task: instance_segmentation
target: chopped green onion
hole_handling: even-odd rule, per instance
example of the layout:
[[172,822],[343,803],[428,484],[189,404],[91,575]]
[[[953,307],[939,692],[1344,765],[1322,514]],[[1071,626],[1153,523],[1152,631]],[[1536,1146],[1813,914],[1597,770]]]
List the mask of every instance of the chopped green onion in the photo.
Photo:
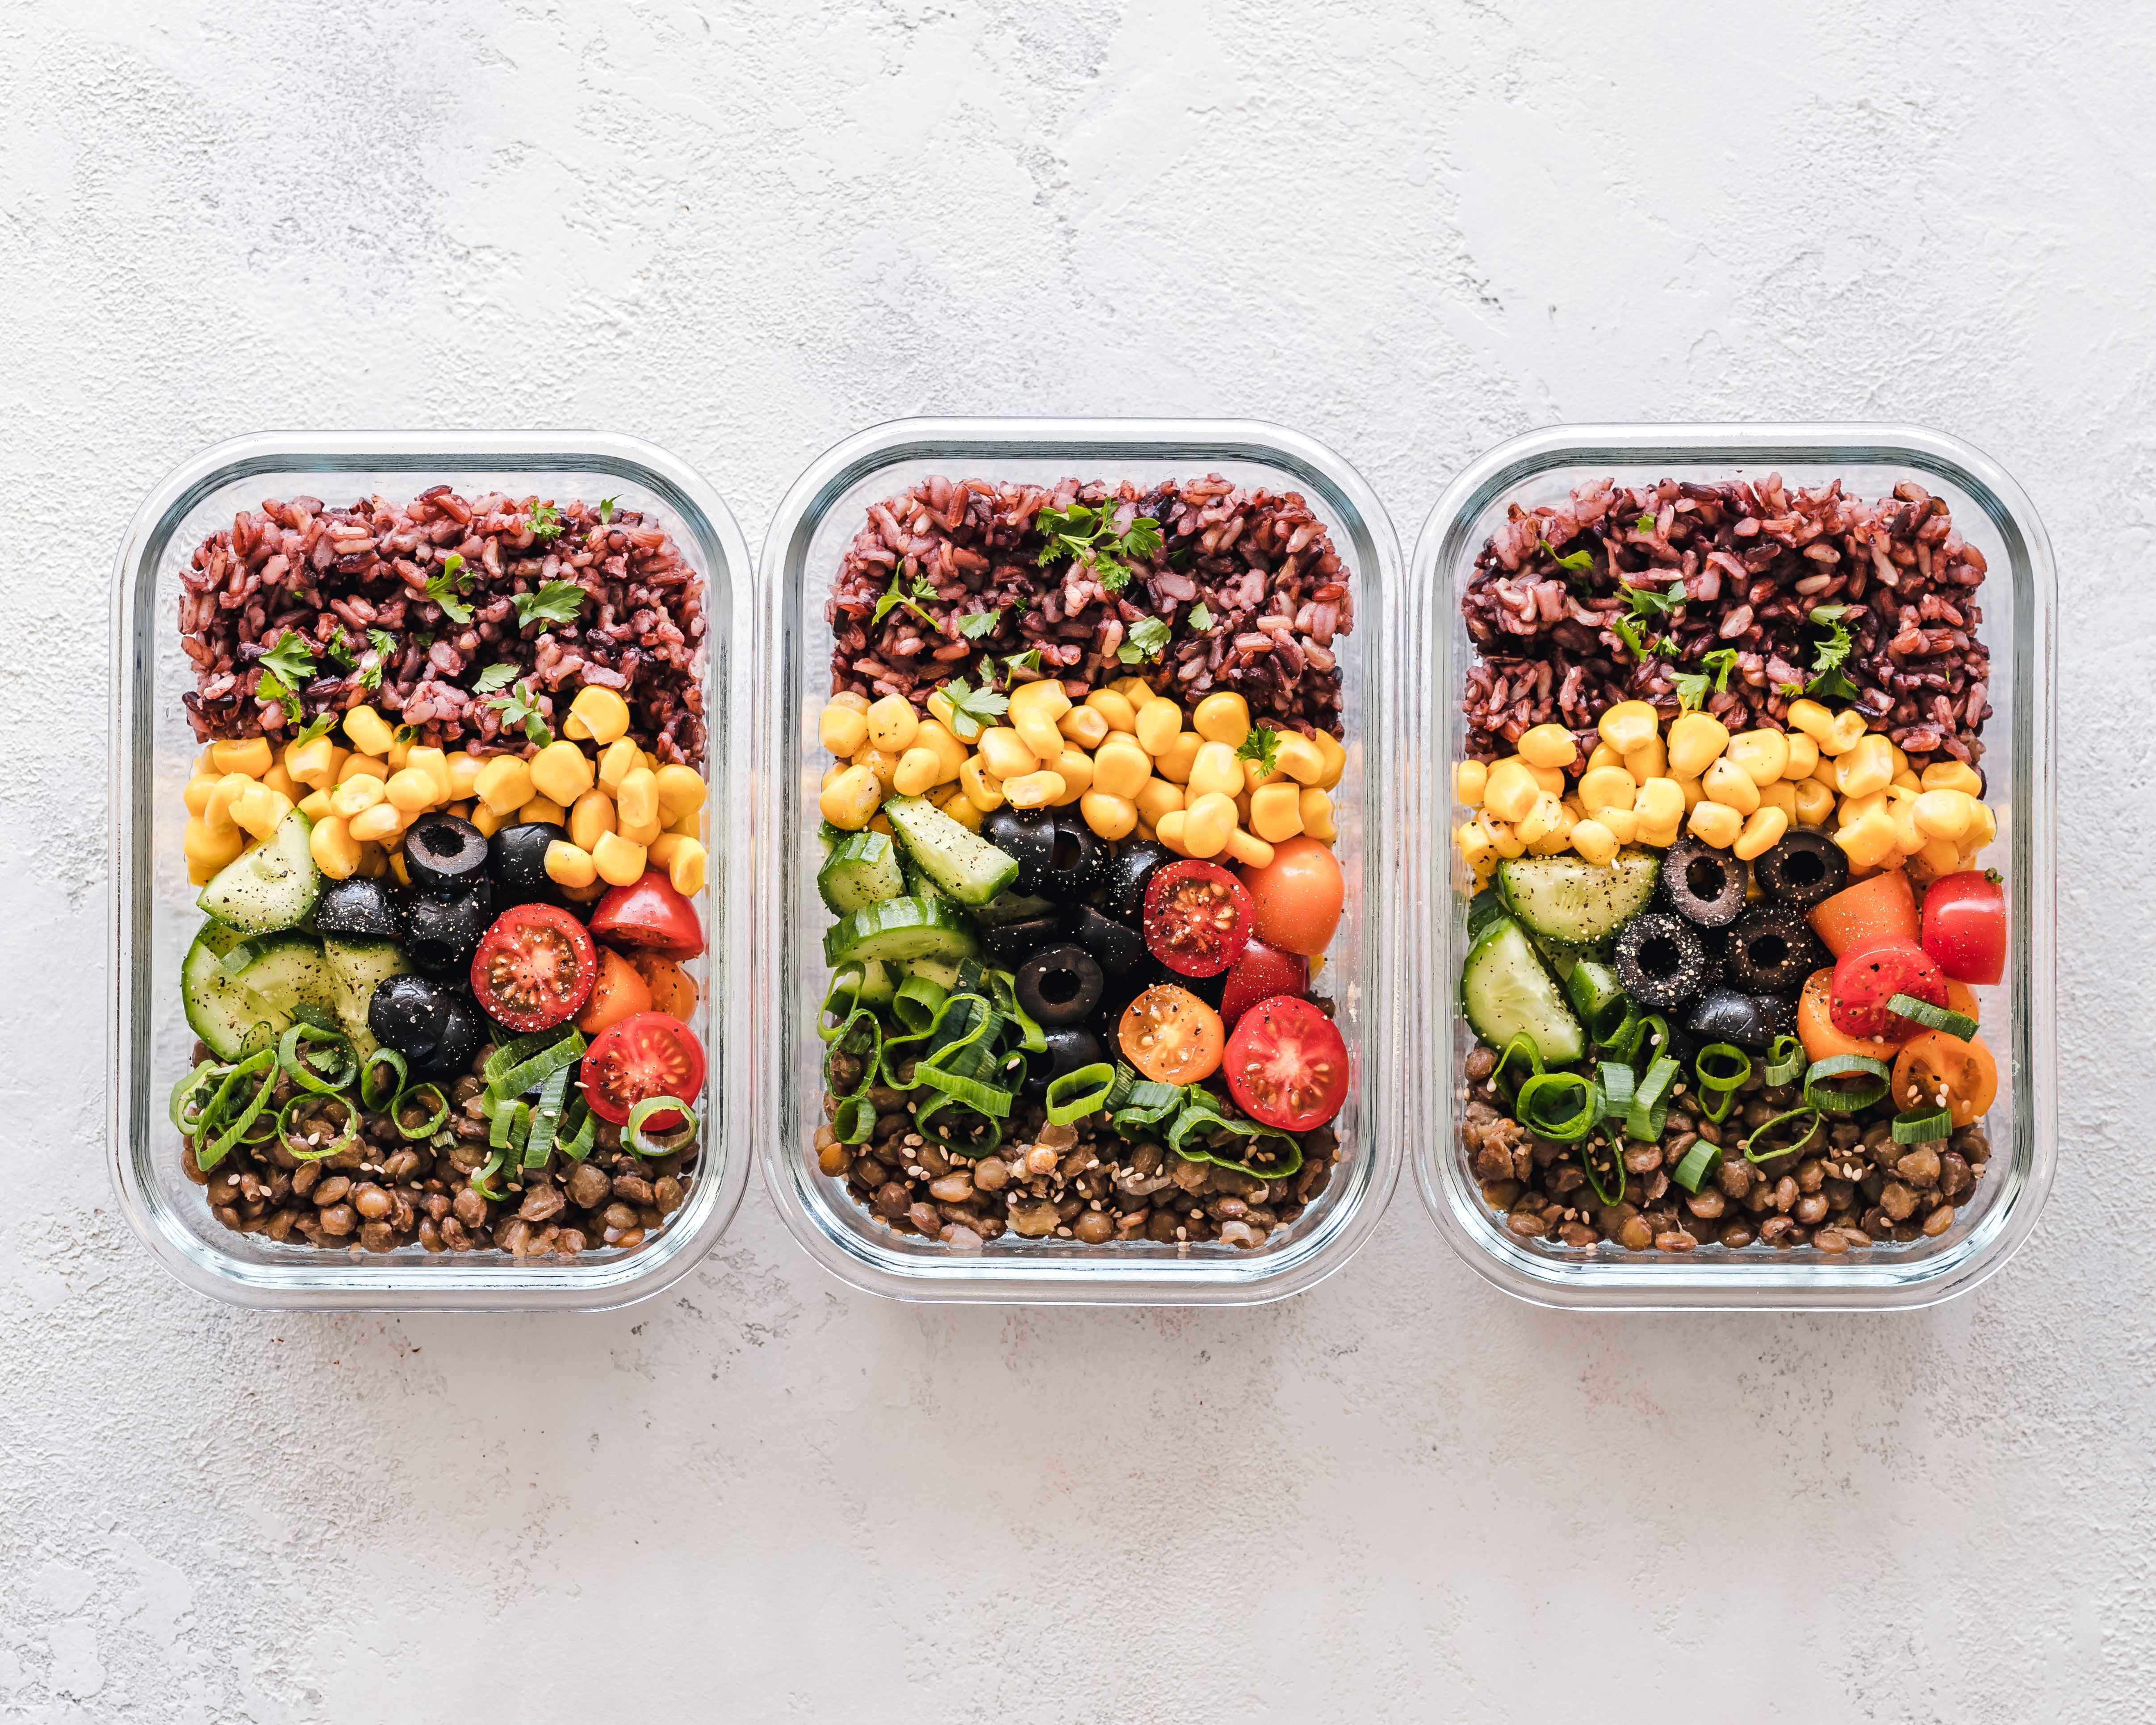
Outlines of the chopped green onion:
[[928,1031],[949,992],[926,976],[911,975],[899,984],[891,1006],[891,1014],[907,1031],[919,1034]]
[[521,1101],[505,1101],[497,1104],[491,1117],[489,1137],[490,1148],[498,1151],[514,1151],[520,1153],[528,1130],[530,1111],[528,1105]]
[[[834,973],[816,1018],[815,1029],[819,1039],[828,1043],[844,1034],[859,1004],[858,994],[865,980],[865,962],[855,958],[842,964]],[[827,1023],[835,1013],[839,1021],[835,1026]]]
[[1612,1158],[1616,1175],[1616,1189],[1614,1195],[1605,1188],[1597,1173],[1594,1161],[1594,1145],[1583,1142],[1580,1152],[1583,1172],[1599,1204],[1607,1209],[1623,1203],[1628,1185],[1628,1173],[1624,1162],[1621,1144],[1604,1145]]
[[[323,1030],[303,1021],[295,1022],[285,1032],[278,1047],[278,1062],[283,1072],[301,1088],[321,1095],[333,1095],[352,1084],[358,1076],[358,1065],[350,1040],[340,1033]],[[309,1056],[301,1045],[309,1040],[325,1044],[322,1057]]]
[[[634,1107],[623,1130],[624,1146],[639,1157],[649,1158],[670,1156],[686,1148],[696,1141],[698,1127],[690,1104],[675,1097],[663,1096],[644,1099]],[[683,1116],[681,1126],[670,1137],[647,1137],[643,1130],[645,1122],[656,1115],[671,1111]]]
[[1118,1068],[1116,1091],[1111,1091],[1108,1104],[1112,1111],[1112,1124],[1119,1133],[1137,1127],[1152,1127],[1179,1107],[1183,1099],[1183,1086],[1140,1077],[1127,1066]]
[[1778,1086],[1796,1081],[1804,1072],[1805,1063],[1805,1052],[1799,1038],[1786,1034],[1777,1037],[1768,1052],[1763,1079],[1767,1086]]
[[[215,1095],[217,1087],[209,1075],[220,1078],[229,1070],[214,1060],[204,1060],[173,1087],[168,1109],[171,1123],[182,1135],[191,1137],[198,1135],[207,1108],[207,1099]],[[200,1097],[204,1099],[204,1106],[190,1111],[187,1105]]]
[[[254,1142],[247,1134],[264,1112],[275,1090],[275,1048],[264,1048],[231,1068],[201,1115],[202,1127],[195,1142],[197,1167],[205,1173],[216,1166],[241,1142]],[[249,1079],[259,1076],[260,1081],[243,1111],[228,1128],[220,1132],[235,1091]]]
[[[1770,1118],[1743,1141],[1742,1148],[1748,1162],[1759,1164],[1795,1154],[1810,1146],[1814,1137],[1824,1130],[1823,1118],[1816,1106],[1801,1106]],[[1761,1142],[1785,1122],[1809,1116],[1811,1122],[1790,1144],[1777,1146],[1770,1143],[1760,1148]]]
[[469,1183],[471,1188],[490,1201],[501,1202],[507,1194],[494,1188],[490,1183],[506,1169],[508,1159],[506,1151],[501,1149],[495,1149],[481,1168],[470,1176]]
[[523,1153],[523,1165],[527,1170],[544,1168],[553,1148],[563,1109],[570,1070],[566,1066],[552,1073],[542,1086],[540,1096],[533,1109],[531,1127]]
[[[353,1144],[357,1139],[362,1113],[346,1096],[331,1093],[313,1092],[294,1096],[280,1111],[276,1122],[277,1139],[295,1159],[304,1162],[321,1160],[334,1156]],[[334,1103],[343,1110],[345,1117],[342,1133],[327,1144],[318,1146],[298,1135],[295,1127],[309,1123],[314,1114]],[[295,1111],[306,1110],[307,1115],[295,1118]]]
[[1898,1113],[1892,1126],[1892,1140],[1898,1143],[1916,1143],[1946,1139],[1951,1132],[1951,1116],[1948,1109],[1939,1107],[1927,1111],[1912,1111]]
[[[1803,1101],[1807,1106],[1836,1114],[1855,1113],[1885,1098],[1890,1086],[1890,1069],[1886,1062],[1869,1056],[1845,1055],[1830,1056],[1813,1063],[1805,1075]],[[1851,1076],[1863,1081],[1848,1088],[1828,1081]]]
[[[572,1096],[565,1120],[572,1119],[577,1122],[567,1136],[557,1137],[556,1147],[572,1161],[583,1162],[588,1155],[595,1142],[596,1120],[580,1092]],[[870,1111],[872,1125],[873,1107]]]
[[1516,1118],[1532,1132],[1556,1142],[1573,1142],[1587,1136],[1595,1124],[1599,1112],[1595,1087],[1586,1078],[1572,1071],[1536,1074],[1522,1086],[1515,1100]]
[[1583,957],[1576,961],[1564,983],[1566,992],[1591,1040],[1599,1045],[1618,1032],[1633,1009],[1612,968],[1598,959]]
[[1672,1182],[1695,1195],[1722,1154],[1722,1147],[1702,1138],[1688,1148],[1671,1175]]
[[535,1052],[520,1056],[516,1063],[497,1073],[496,1067],[503,1051],[500,1050],[485,1063],[488,1089],[495,1097],[506,1099],[523,1096],[544,1082],[555,1071],[578,1061],[588,1049],[583,1035],[572,1028],[565,1034]]
[[[408,1065],[402,1053],[384,1045],[372,1051],[361,1064],[358,1078],[358,1091],[361,1105],[371,1112],[385,1113],[408,1082]],[[377,1066],[387,1064],[392,1070],[395,1083],[386,1089],[378,1089],[372,1081]]]
[[[1752,1062],[1745,1052],[1728,1043],[1716,1043],[1702,1049],[1694,1060],[1694,1071],[1700,1086],[1709,1090],[1730,1091],[1737,1089],[1752,1075]],[[1735,1062],[1734,1071],[1718,1071],[1709,1069],[1710,1057]]]
[[1922,1024],[1928,1029],[1941,1032],[1965,1042],[1977,1033],[1977,1020],[1969,1016],[1899,992],[1889,999],[1888,1010]]
[[1046,1117],[1052,1125],[1068,1125],[1086,1116],[1102,1109],[1113,1090],[1116,1076],[1114,1066],[1106,1062],[1096,1062],[1060,1075],[1049,1081],[1045,1093]]
[[864,1094],[846,1097],[839,1101],[831,1122],[834,1132],[841,1143],[855,1146],[865,1142],[871,1136],[876,1117],[876,1109]]
[[1604,1061],[1599,1065],[1599,1085],[1603,1097],[1603,1112],[1609,1117],[1621,1121],[1630,1107],[1636,1086],[1635,1076],[1630,1065],[1621,1061]]
[[[952,1096],[939,1095],[934,1101],[915,1111],[915,1125],[922,1135],[949,1154],[975,1159],[991,1154],[1002,1142],[1002,1124],[999,1119],[973,1111]],[[978,1123],[973,1137],[960,1137],[957,1127],[968,1118]],[[981,1127],[986,1127],[986,1137],[978,1135]]]
[[991,1084],[968,1072],[949,1070],[931,1059],[925,1059],[916,1066],[916,1083],[981,1113],[1000,1119],[1009,1117],[1014,1094],[1009,1088]]
[[1666,1122],[1668,1109],[1666,1095],[1681,1068],[1675,1059],[1664,1055],[1653,1059],[1635,1091],[1626,1116],[1625,1131],[1627,1137],[1642,1142],[1658,1141]]
[[[1522,1055],[1531,1067],[1532,1075],[1540,1075],[1544,1070],[1537,1045],[1531,1035],[1523,1031],[1516,1034],[1508,1040],[1490,1076],[1489,1083],[1502,1091],[1502,1079],[1507,1067],[1516,1055]],[[1516,1091],[1518,1086],[1517,1082],[1513,1087]]]

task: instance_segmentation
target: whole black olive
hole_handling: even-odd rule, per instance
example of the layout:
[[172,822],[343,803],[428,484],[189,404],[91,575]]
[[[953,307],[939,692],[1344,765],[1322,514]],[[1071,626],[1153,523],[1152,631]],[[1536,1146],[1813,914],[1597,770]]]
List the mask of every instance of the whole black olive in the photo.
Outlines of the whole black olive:
[[403,932],[397,904],[400,896],[391,883],[381,879],[357,876],[325,884],[314,912],[317,928],[326,935],[365,938],[397,938]]
[[1028,1055],[1028,1075],[1021,1091],[1025,1096],[1037,1101],[1045,1096],[1049,1083],[1055,1078],[1104,1060],[1101,1042],[1091,1030],[1071,1025],[1060,1025],[1045,1029],[1045,1051]]
[[1830,963],[1825,949],[1799,911],[1786,904],[1761,905],[1747,912],[1732,928],[1725,959],[1725,973],[1730,986],[1749,993],[1796,994],[1813,972]]
[[1807,908],[1841,891],[1848,884],[1850,870],[1847,855],[1823,832],[1800,829],[1789,831],[1779,843],[1762,855],[1754,865],[1763,891],[1786,905]]
[[1065,939],[1060,916],[1052,914],[981,927],[980,937],[984,954],[997,967],[1014,970],[1034,952],[1059,944]]
[[1052,818],[1053,835],[1047,860],[1038,868],[1034,884],[1027,889],[1065,904],[1075,904],[1099,886],[1101,870],[1107,859],[1107,844],[1095,834],[1075,807],[1044,811]]
[[1144,942],[1139,932],[1107,916],[1091,905],[1081,905],[1070,920],[1070,930],[1079,945],[1093,955],[1106,974],[1114,976],[1126,973],[1147,954]]
[[1696,840],[1686,839],[1671,845],[1664,856],[1659,884],[1671,908],[1691,922],[1706,927],[1722,927],[1734,922],[1745,905],[1748,880],[1745,864],[1726,852],[1712,849]]
[[489,842],[470,822],[448,813],[433,813],[422,816],[408,829],[403,840],[407,870],[413,886],[423,891],[444,894],[457,891],[470,880],[480,878],[489,859]]
[[1704,1042],[1727,1042],[1756,1051],[1766,1050],[1775,1034],[1773,1014],[1763,997],[1751,996],[1723,987],[1705,991],[1695,1003],[1685,1027]]
[[1124,843],[1103,868],[1103,883],[1107,890],[1107,910],[1111,916],[1136,927],[1142,921],[1145,891],[1153,873],[1161,866],[1176,860],[1176,855],[1156,841],[1136,840]]
[[1086,1019],[1100,1004],[1104,986],[1101,968],[1089,952],[1074,945],[1061,945],[1035,952],[1019,967],[1014,983],[1017,1004],[1026,1014],[1045,1026],[1075,1024]]
[[534,822],[520,824],[502,829],[489,840],[488,870],[495,885],[495,902],[502,907],[528,902],[565,903],[557,887],[545,871],[545,855],[550,843],[567,840],[566,830],[557,824]]
[[1689,923],[1673,915],[1651,912],[1635,917],[1619,932],[1614,944],[1614,963],[1620,986],[1644,1009],[1652,1011],[1674,1006],[1698,992],[1703,978],[1707,958],[1698,934]]
[[377,1041],[404,1055],[414,1074],[444,1074],[465,1069],[476,1053],[484,1034],[484,1021],[465,991],[443,980],[419,975],[398,975],[379,982],[369,1002],[368,1027]]
[[1015,886],[1020,894],[1039,895],[1043,889],[1037,884],[1042,870],[1050,864],[1057,831],[1051,810],[1021,811],[1005,805],[988,814],[981,829],[983,838],[1017,860],[1021,867]]
[[403,906],[402,942],[411,962],[425,970],[445,970],[468,964],[495,916],[491,884],[482,876],[464,891],[445,897],[416,894]]

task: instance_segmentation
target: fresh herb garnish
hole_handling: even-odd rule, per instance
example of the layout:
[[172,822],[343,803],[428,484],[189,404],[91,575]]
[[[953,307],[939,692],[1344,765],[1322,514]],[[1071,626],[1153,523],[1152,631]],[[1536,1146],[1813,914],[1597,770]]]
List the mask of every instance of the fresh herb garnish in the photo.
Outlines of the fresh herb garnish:
[[460,553],[452,552],[444,559],[440,572],[425,582],[424,596],[439,606],[444,614],[459,624],[469,624],[473,617],[472,608],[462,603],[456,594],[468,589],[474,577],[465,570],[465,561]]
[[292,740],[294,745],[304,744],[326,734],[337,721],[340,715],[334,711],[322,713],[308,723]]
[[941,688],[952,714],[951,730],[962,742],[977,741],[983,728],[993,726],[998,719],[1009,711],[1009,697],[986,686],[974,691],[963,677],[955,677]]
[[387,630],[370,629],[367,632],[368,641],[374,651],[386,658],[396,650],[395,637]]
[[321,649],[321,656],[348,671],[353,668],[356,662],[353,651],[340,634],[332,636]]
[[1191,608],[1184,619],[1185,625],[1194,632],[1209,632],[1214,626],[1214,619],[1205,603],[1201,600]]
[[475,695],[487,695],[506,687],[516,680],[519,674],[519,667],[508,662],[498,662],[485,668],[474,683],[471,692]]
[[1566,555],[1560,555],[1553,546],[1545,539],[1538,542],[1542,549],[1561,567],[1573,574],[1590,572],[1594,566],[1591,551],[1584,549]]
[[521,628],[539,620],[567,624],[576,619],[588,596],[585,589],[574,581],[556,580],[546,582],[536,593],[517,593],[511,596]]
[[1034,526],[1047,540],[1037,560],[1042,567],[1066,559],[1091,568],[1102,589],[1109,593],[1122,592],[1132,574],[1131,562],[1148,560],[1163,543],[1158,521],[1150,516],[1137,516],[1121,536],[1109,534],[1109,526],[1116,506],[1111,500],[1093,507],[1075,503],[1065,511],[1045,507],[1036,515]]
[[408,745],[417,740],[418,734],[418,727],[414,725],[400,723],[393,729],[393,742]]
[[1815,644],[1811,680],[1804,686],[1806,692],[1821,693],[1839,699],[1855,700],[1860,692],[1841,670],[1854,646],[1844,619],[1851,608],[1846,603],[1814,607],[1809,614],[1810,623],[1830,629],[1829,639]]
[[1124,642],[1118,649],[1118,659],[1122,663],[1132,665],[1149,661],[1158,661],[1171,639],[1171,631],[1168,624],[1158,617],[1145,617],[1132,625]]
[[262,654],[259,661],[265,669],[274,672],[285,686],[295,688],[312,680],[316,673],[316,660],[304,637],[287,629],[270,649]]
[[1015,671],[1022,670],[1038,671],[1043,668],[1040,649],[1034,648],[1018,655],[1006,656],[1003,661],[1006,668],[1004,675],[1007,687]]
[[1609,618],[1609,625],[1642,664],[1656,653],[1673,658],[1680,649],[1666,637],[1658,639],[1651,647],[1641,639],[1632,618],[1613,614]]
[[550,502],[535,506],[531,511],[528,517],[533,536],[543,540],[551,540],[559,536],[563,529],[563,521],[558,509]]
[[1622,589],[1633,617],[1650,621],[1664,617],[1686,600],[1687,595],[1681,582],[1674,582],[1665,587],[1623,585]]
[[1654,511],[1642,511],[1635,522],[1635,530],[1643,534],[1652,534],[1656,530],[1658,517]]
[[1276,757],[1279,737],[1277,731],[1269,726],[1253,726],[1235,752],[1235,759],[1257,762],[1260,778],[1270,777],[1278,770]]
[[1005,607],[992,610],[968,614],[957,619],[957,626],[962,635],[968,640],[979,640],[993,633],[1002,621]]
[[283,708],[288,721],[297,723],[304,713],[300,701],[285,682],[265,663],[258,679],[256,696],[275,701]]
[[895,567],[891,583],[875,607],[871,624],[880,624],[891,610],[901,604],[906,605],[932,626],[936,620],[922,607],[921,602],[934,601],[937,596],[927,579],[916,572],[912,578],[910,589],[906,587],[902,568]]
[[618,501],[618,497],[609,496],[601,500],[598,506],[598,514],[602,524],[610,525]]
[[[495,707],[501,713],[504,727],[521,726],[529,742],[542,748],[554,741],[538,706],[539,697],[528,678],[506,691],[490,695],[483,704]],[[496,665],[481,675],[482,684],[495,672],[507,668],[514,674],[514,668]]]
[[1713,692],[1726,692],[1728,675],[1737,660],[1737,649],[1726,648],[1707,652],[1700,661],[1702,670],[1696,673],[1676,673],[1671,680],[1678,694],[1681,711],[1697,711],[1703,704],[1708,691],[1711,672]]

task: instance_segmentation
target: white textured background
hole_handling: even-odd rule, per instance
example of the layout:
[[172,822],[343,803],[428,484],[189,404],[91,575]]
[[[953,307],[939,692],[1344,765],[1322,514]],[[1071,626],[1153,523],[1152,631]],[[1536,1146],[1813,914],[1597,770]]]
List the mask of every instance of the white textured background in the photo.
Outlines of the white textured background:
[[[2156,1686],[2148,1224],[2112,1169],[2150,1153],[2149,684],[2155,54],[2121,6],[1488,4],[886,4],[16,0],[0,19],[0,573],[11,625],[0,651],[7,1193],[0,1214],[0,1719],[176,1721],[797,1718],[966,1721],[2145,1720]],[[1376,482],[1407,541],[1451,471],[1501,435],[1563,418],[1907,417],[1963,434],[2007,465],[2044,512],[2061,558],[2062,1170],[2046,1219],[2019,1260],[1971,1297],[1910,1317],[1592,1320],[1512,1305],[1453,1261],[1404,1182],[1387,1225],[1353,1266],[1301,1300],[1240,1314],[940,1310],[853,1296],[808,1266],[753,1189],[727,1240],[676,1296],[603,1318],[275,1318],[217,1308],[170,1283],[113,1214],[101,1145],[106,580],[123,525],[154,480],[208,442],[267,426],[597,425],[650,437],[704,470],[757,541],[786,483],[842,433],[904,413],[1050,410],[1262,415],[1328,439]]]

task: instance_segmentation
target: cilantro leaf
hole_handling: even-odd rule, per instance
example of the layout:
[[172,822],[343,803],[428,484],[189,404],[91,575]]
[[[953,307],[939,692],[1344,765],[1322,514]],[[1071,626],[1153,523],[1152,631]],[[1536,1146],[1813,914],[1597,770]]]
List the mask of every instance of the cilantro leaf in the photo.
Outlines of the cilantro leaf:
[[293,744],[303,744],[324,735],[337,723],[340,715],[336,711],[324,712],[308,723],[292,740]]
[[550,502],[535,506],[529,513],[529,520],[533,536],[542,540],[551,540],[558,536],[563,530],[563,521],[558,509]]
[[598,508],[598,517],[602,524],[610,525],[618,501],[618,497],[610,496],[601,500]]
[[1644,534],[1652,534],[1656,530],[1658,517],[1654,511],[1642,511],[1634,524],[1635,531]]
[[274,672],[284,685],[293,689],[314,679],[316,674],[316,660],[304,637],[287,629],[270,649],[260,655],[259,663],[266,670]]
[[872,617],[872,624],[880,624],[892,609],[902,604],[911,609],[924,621],[933,626],[935,620],[919,602],[936,600],[937,595],[929,583],[917,572],[912,577],[910,590],[905,586],[906,578],[901,567],[895,567],[890,585],[875,606]]
[[1644,663],[1650,655],[1650,650],[1640,636],[1633,619],[1628,617],[1612,614],[1609,619],[1609,625],[1640,662]]
[[519,673],[518,666],[506,662],[496,662],[483,670],[472,686],[472,694],[486,695],[504,688],[516,681]]
[[1814,607],[1809,614],[1810,622],[1830,630],[1828,639],[1815,644],[1811,679],[1804,685],[1806,692],[1819,692],[1842,700],[1855,700],[1860,693],[1842,669],[1854,647],[1845,618],[1851,608],[1846,603]]
[[1160,618],[1148,616],[1132,624],[1124,642],[1119,648],[1117,657],[1122,663],[1132,665],[1150,661],[1158,661],[1171,639],[1171,629]]
[[1736,649],[1721,649],[1705,653],[1700,662],[1702,669],[1697,673],[1679,673],[1672,675],[1671,683],[1677,691],[1682,711],[1697,711],[1704,703],[1712,675],[1713,692],[1726,692],[1728,676],[1737,660]]
[[1186,626],[1194,631],[1201,633],[1209,631],[1213,628],[1214,620],[1207,606],[1200,600],[1187,614],[1184,619]]
[[1257,762],[1260,777],[1269,777],[1278,771],[1276,757],[1279,737],[1278,731],[1268,726],[1253,726],[1235,752],[1235,759]]
[[1620,587],[1633,617],[1650,621],[1665,616],[1686,600],[1687,595],[1681,583],[1674,582],[1665,587],[1641,587],[1625,585]]
[[1004,616],[1005,608],[998,608],[992,611],[985,611],[963,616],[957,619],[957,626],[963,637],[969,640],[978,640],[993,633],[999,625]]
[[388,631],[370,629],[367,632],[369,651],[359,673],[361,685],[369,691],[377,689],[382,682],[386,665],[397,654],[398,645],[395,637]]
[[261,670],[257,686],[257,696],[276,701],[283,709],[289,722],[297,723],[302,716],[303,710],[298,698],[275,671],[265,665]]
[[1004,662],[1006,667],[1005,677],[1007,684],[1012,674],[1021,669],[1038,671],[1043,668],[1040,649],[1035,648],[1018,655],[1005,657]]
[[1594,566],[1592,552],[1584,549],[1566,555],[1560,555],[1553,546],[1545,539],[1538,542],[1540,547],[1561,567],[1573,574],[1590,572]]
[[439,606],[444,614],[459,624],[470,623],[473,614],[472,608],[462,603],[457,595],[468,588],[475,577],[465,570],[465,561],[460,553],[452,552],[444,559],[440,571],[425,582],[424,596]]
[[353,651],[345,642],[341,634],[331,637],[321,649],[321,655],[347,671],[353,668],[356,661]]
[[[481,704],[494,707],[501,713],[504,728],[521,726],[529,742],[543,748],[554,740],[538,707],[539,697],[528,678],[507,691],[489,696]],[[514,668],[496,665],[481,675],[482,684],[496,671],[508,668],[514,675]]]
[[573,581],[556,580],[546,582],[536,593],[517,593],[511,596],[521,628],[538,620],[565,624],[575,621],[588,596],[585,589]]
[[1150,516],[1137,516],[1121,535],[1110,535],[1108,529],[1117,505],[1111,499],[1095,507],[1075,503],[1062,511],[1046,506],[1037,513],[1034,524],[1045,541],[1037,561],[1042,567],[1066,560],[1089,568],[1103,590],[1111,594],[1122,592],[1134,572],[1130,563],[1150,559],[1163,544],[1158,521]]
[[370,645],[375,652],[386,657],[396,650],[396,638],[387,630],[370,629],[367,634]]
[[977,740],[984,728],[991,726],[1009,710],[1009,697],[988,687],[973,690],[963,677],[955,677],[941,687],[952,714],[951,730],[963,742]]

